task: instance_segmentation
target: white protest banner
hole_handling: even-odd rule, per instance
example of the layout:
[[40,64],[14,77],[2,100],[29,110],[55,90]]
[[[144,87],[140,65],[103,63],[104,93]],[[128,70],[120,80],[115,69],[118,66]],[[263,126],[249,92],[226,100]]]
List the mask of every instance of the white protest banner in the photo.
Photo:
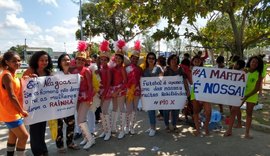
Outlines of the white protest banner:
[[78,93],[80,84],[80,78],[78,74],[72,74],[68,75],[63,75],[47,76],[28,79],[22,81],[23,93],[24,109],[28,111],[29,115],[24,121],[26,125],[30,125],[36,123],[49,120],[61,118],[73,115],[75,112],[78,97]]
[[194,67],[192,71],[193,84],[196,100],[208,102],[221,104],[235,106],[240,106],[242,97],[244,96],[245,89],[247,78],[247,76],[244,71],[226,69],[216,68],[215,68]]
[[161,110],[178,109],[182,109],[184,106],[187,99],[186,93],[183,82],[183,78],[179,76],[165,76],[163,77],[142,77],[140,83],[142,93],[141,97],[143,110]]

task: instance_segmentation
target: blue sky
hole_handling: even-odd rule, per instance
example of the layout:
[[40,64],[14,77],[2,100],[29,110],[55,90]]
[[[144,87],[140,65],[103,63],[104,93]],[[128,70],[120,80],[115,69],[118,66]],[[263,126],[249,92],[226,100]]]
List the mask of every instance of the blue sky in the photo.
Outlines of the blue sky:
[[19,44],[24,44],[25,37],[28,46],[37,47],[52,47],[56,51],[64,51],[66,48],[66,51],[70,52],[76,49],[75,31],[78,29],[77,19],[79,10],[79,5],[75,4],[70,0],[0,0],[0,51],[4,52],[12,46]]
[[[79,26],[77,22],[78,21],[79,5],[72,2],[80,0],[0,0],[0,50],[2,53],[9,49],[10,47],[18,45],[23,45],[26,37],[26,44],[30,47],[51,47],[55,51],[65,51],[69,53],[76,50],[77,45],[77,41],[75,39],[75,33]],[[152,29],[162,29],[166,23],[163,19],[157,26]],[[165,41],[161,41],[161,50],[169,50],[166,46]],[[181,25],[183,31],[185,27],[191,27],[185,24]],[[100,41],[103,39],[100,37],[98,38],[94,38],[94,41]],[[201,21],[199,25],[204,25],[206,21]],[[143,37],[139,36],[135,39],[140,39]],[[133,47],[133,43],[129,42],[131,43]]]

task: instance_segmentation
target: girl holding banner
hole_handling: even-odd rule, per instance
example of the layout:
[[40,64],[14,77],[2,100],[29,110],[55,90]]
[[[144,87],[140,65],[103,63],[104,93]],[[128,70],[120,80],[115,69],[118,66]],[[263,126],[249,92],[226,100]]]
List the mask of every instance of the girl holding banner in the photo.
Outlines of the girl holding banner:
[[[250,130],[252,120],[252,116],[253,108],[258,102],[258,91],[259,91],[262,80],[262,75],[264,67],[264,64],[262,59],[258,56],[252,56],[249,60],[246,66],[247,68],[248,79],[247,82],[246,86],[245,95],[240,106],[241,107],[245,101],[247,106],[246,109],[246,125],[245,138],[250,139],[252,139],[252,137],[249,132]],[[230,124],[228,129],[224,135],[225,136],[231,136],[232,134],[232,128],[234,121],[234,120],[236,113],[235,113],[236,108],[234,106],[233,108],[230,119]]]
[[[63,140],[64,140],[63,135],[63,119],[66,124],[66,142],[67,146],[69,149],[78,150],[79,148],[73,141],[73,135],[75,123],[75,119],[74,115],[73,115],[60,119],[57,120],[58,124],[58,130],[56,141],[56,145],[60,153],[65,153],[66,151],[64,147]],[[63,76],[71,73],[69,72],[70,64],[70,56],[67,54],[62,54],[58,59],[58,68],[60,71],[55,74],[63,75]]]
[[[167,61],[168,66],[165,68],[164,72],[164,76],[174,76],[178,75],[183,77],[183,80],[186,93],[187,97],[189,97],[189,88],[187,78],[181,67],[178,66],[178,65],[180,62],[179,58],[177,55],[173,54],[172,56],[171,54]],[[169,127],[169,115],[171,111],[172,116],[172,120],[173,132],[178,132],[178,128],[176,126],[177,121],[179,117],[179,111],[181,110],[163,110],[164,120],[165,125],[166,127],[166,131],[169,132],[171,131]]]
[[[29,68],[24,72],[23,76],[35,77],[46,76],[50,76],[52,72],[53,66],[51,58],[47,52],[43,51],[39,51],[34,53],[30,59],[29,64],[30,68]],[[43,121],[43,122],[36,123],[29,126],[30,128],[30,144],[32,152],[35,156],[44,155],[48,155],[48,150],[45,142],[46,122],[47,121]]]
[[3,121],[9,129],[8,135],[7,148],[7,156],[13,156],[16,147],[16,155],[20,156],[24,156],[24,152],[29,135],[23,122],[23,118],[28,116],[27,111],[23,109],[22,102],[22,93],[20,80],[16,76],[16,70],[21,66],[21,60],[18,54],[14,52],[8,51],[10,52],[6,52],[0,60],[0,69],[4,68],[0,76],[0,121]]
[[76,68],[70,73],[75,74],[80,74],[81,78],[79,93],[78,99],[77,110],[78,114],[77,119],[78,123],[84,137],[83,141],[79,144],[84,144],[83,149],[89,149],[94,143],[95,145],[95,140],[94,136],[90,133],[88,124],[87,123],[87,115],[89,108],[91,105],[93,100],[94,92],[92,84],[92,74],[90,69],[86,67],[85,68],[87,54],[86,54],[85,50],[87,49],[87,43],[84,41],[79,41],[78,47],[78,51],[75,58],[76,62]]
[[[146,66],[145,70],[143,72],[143,77],[152,77],[163,76],[163,71],[161,67],[157,65],[156,66],[156,61],[157,61],[155,53],[151,52],[149,52],[146,57],[146,63],[145,61]],[[150,129],[149,129],[145,132],[148,132],[150,137],[154,136],[156,132],[156,111],[154,110],[149,110],[148,113],[148,115],[150,123]]]
[[111,91],[113,103],[113,112],[111,113],[115,114],[112,119],[112,128],[113,130],[116,128],[117,118],[117,114],[116,116],[119,106],[120,112],[121,128],[118,135],[118,139],[122,139],[123,138],[125,134],[124,130],[126,118],[125,102],[126,90],[127,76],[126,71],[123,65],[124,63],[124,53],[126,49],[126,44],[124,40],[120,40],[115,43],[115,47],[114,47],[116,52],[115,55],[115,60],[116,66],[112,68],[112,73],[114,73],[112,76],[112,86]]
[[130,65],[126,67],[127,77],[127,88],[126,107],[127,110],[126,115],[126,127],[125,132],[127,135],[130,131],[130,134],[135,134],[134,128],[135,118],[136,120],[136,115],[138,104],[140,97],[141,93],[140,84],[140,79],[142,75],[142,70],[140,66],[138,66],[138,61],[140,56],[141,48],[141,44],[139,40],[137,42],[136,40],[134,47],[131,57],[130,56],[131,63]]
[[[201,101],[197,101],[195,97],[194,90],[193,86],[192,88],[191,93],[191,101],[193,105],[193,117],[195,125],[196,131],[194,133],[195,137],[196,136],[200,135],[200,127],[199,118],[199,114],[201,110],[201,102],[203,105],[203,107],[206,118],[204,126],[205,130],[205,135],[209,135],[209,124],[211,117],[211,105],[209,103]],[[192,64],[192,66],[200,66],[202,65],[202,61],[200,57],[201,56],[195,55],[197,56],[194,56],[191,62]]]

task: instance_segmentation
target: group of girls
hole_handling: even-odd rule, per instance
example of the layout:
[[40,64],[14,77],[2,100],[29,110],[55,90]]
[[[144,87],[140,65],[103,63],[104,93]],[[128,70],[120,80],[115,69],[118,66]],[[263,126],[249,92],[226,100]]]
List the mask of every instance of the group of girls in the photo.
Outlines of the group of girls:
[[[122,40],[120,40],[115,43],[115,56],[111,59],[110,54],[109,42],[105,40],[101,44],[99,50],[100,50],[100,54],[99,58],[100,62],[100,69],[98,70],[101,80],[100,84],[101,84],[100,94],[101,100],[101,108],[102,112],[101,115],[102,129],[102,133],[98,136],[104,138],[105,142],[110,139],[112,133],[116,133],[118,130],[117,126],[118,114],[118,110],[120,113],[120,128],[118,136],[118,139],[122,139],[127,133],[135,134],[134,127],[137,108],[141,92],[140,91],[140,78],[142,74],[142,69],[138,65],[138,61],[139,59],[141,46],[139,41],[136,41],[130,59],[130,63],[125,65],[125,59],[126,43]],[[113,60],[114,65],[109,67],[109,61]],[[110,104],[112,100],[112,111],[110,111]]]
[[[183,77],[186,93],[193,105],[193,117],[195,125],[195,136],[200,135],[199,113],[202,105],[206,116],[205,127],[205,134],[208,135],[209,131],[208,127],[211,115],[211,105],[206,102],[196,100],[192,86],[191,68],[195,66],[202,66],[202,61],[201,57],[196,55],[190,61],[187,57],[180,64],[178,55],[171,55],[167,61],[167,66],[163,68],[157,64],[157,59],[155,53],[149,52],[146,57],[144,70],[137,64],[140,57],[140,41],[136,42],[131,55],[129,64],[125,64],[125,41],[119,40],[116,44],[115,54],[113,60],[110,54],[109,42],[105,40],[100,45],[99,68],[92,72],[86,65],[86,53],[82,52],[77,52],[75,60],[75,67],[70,67],[70,56],[66,54],[61,55],[58,60],[58,64],[59,72],[53,73],[53,68],[52,61],[48,53],[43,51],[36,52],[31,58],[29,62],[30,67],[23,74],[24,79],[31,77],[50,76],[54,74],[80,74],[81,78],[77,109],[77,122],[83,134],[84,138],[80,144],[83,145],[83,149],[89,149],[95,142],[95,137],[90,133],[87,121],[87,113],[93,102],[93,97],[97,94],[100,98],[100,105],[102,111],[100,115],[102,122],[102,131],[100,135],[105,140],[109,140],[112,133],[117,132],[117,128],[118,110],[120,113],[120,126],[118,139],[122,139],[127,133],[135,134],[134,128],[137,108],[141,93],[140,88],[140,77],[170,76],[179,75]],[[23,109],[22,100],[21,84],[15,73],[20,66],[21,60],[18,54],[8,50],[1,59],[1,64],[2,72],[0,78],[0,94],[1,98],[0,109],[0,121],[3,121],[9,129],[7,145],[7,155],[10,156],[15,152],[19,155],[24,155],[25,146],[29,136],[22,119],[28,116],[27,111]],[[251,124],[253,107],[258,103],[258,91],[261,84],[264,65],[261,57],[253,56],[248,60],[245,70],[248,74],[248,78],[245,95],[241,105],[246,101],[247,105],[246,129],[245,138],[252,138],[249,132]],[[29,126],[31,152],[36,156],[48,155],[48,150],[45,142],[46,120]],[[56,145],[60,153],[65,151],[63,140],[63,121],[67,124],[66,135],[66,143],[67,147],[74,150],[80,149],[73,141],[73,137],[75,122],[74,115],[62,119],[58,119],[58,134],[56,140]],[[165,128],[167,132],[178,131],[176,124],[180,110],[165,110],[163,113]],[[231,107],[230,125],[224,136],[231,136],[235,117],[241,118],[240,107]],[[156,135],[156,120],[155,109],[148,112],[150,127],[147,131],[150,137]],[[100,88],[98,92],[93,88],[93,72],[100,76]],[[239,60],[232,67],[237,70],[244,70],[245,61]],[[171,114],[172,128],[170,128],[169,123],[170,114]],[[114,66],[108,66],[111,59],[113,62]],[[111,100],[113,105],[110,112],[110,106]]]
[[[257,56],[251,56],[248,61],[245,69],[245,61],[238,59],[231,65],[231,68],[235,70],[242,70],[246,72],[248,76],[245,93],[240,106],[230,106],[230,121],[228,129],[224,135],[226,137],[232,135],[232,130],[236,116],[238,121],[235,127],[238,128],[242,128],[241,121],[241,114],[240,107],[246,102],[247,107],[246,112],[246,125],[245,138],[250,139],[253,137],[250,134],[250,127],[251,127],[253,107],[258,103],[258,92],[260,88],[262,80],[262,74],[264,69],[264,64],[261,57]],[[193,105],[193,110],[194,112],[193,117],[196,131],[194,133],[195,136],[201,135],[200,134],[199,113],[201,109],[201,105],[203,105],[204,112],[206,117],[205,125],[204,126],[206,135],[209,135],[209,124],[211,117],[211,106],[208,102],[200,101],[196,100],[193,88],[191,88],[191,101]],[[191,66],[201,66],[201,60],[199,56],[195,56],[191,61]],[[224,68],[224,57],[218,57],[217,62],[218,63],[217,68]],[[220,108],[221,112],[223,110],[221,106]]]

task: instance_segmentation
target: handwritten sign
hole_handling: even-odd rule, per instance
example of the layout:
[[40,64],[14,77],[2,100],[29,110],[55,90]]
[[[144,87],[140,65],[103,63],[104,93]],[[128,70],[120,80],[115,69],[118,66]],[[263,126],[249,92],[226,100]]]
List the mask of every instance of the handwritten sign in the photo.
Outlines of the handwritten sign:
[[242,97],[244,96],[245,88],[247,79],[247,75],[242,71],[226,69],[214,68],[212,68],[194,67],[192,72],[193,84],[196,100],[208,102],[221,104],[235,106],[240,106]]
[[142,77],[140,82],[142,93],[141,100],[142,98],[142,108],[145,110],[161,110],[178,109],[182,109],[184,106],[187,99],[182,77],[178,76],[165,76],[163,77]]
[[23,93],[24,109],[28,111],[29,115],[24,121],[26,125],[30,125],[36,123],[44,121],[66,117],[74,114],[76,108],[78,96],[79,87],[80,83],[80,78],[78,74],[72,74],[68,75],[60,75],[32,78],[27,80],[23,80],[22,83],[23,89]]

